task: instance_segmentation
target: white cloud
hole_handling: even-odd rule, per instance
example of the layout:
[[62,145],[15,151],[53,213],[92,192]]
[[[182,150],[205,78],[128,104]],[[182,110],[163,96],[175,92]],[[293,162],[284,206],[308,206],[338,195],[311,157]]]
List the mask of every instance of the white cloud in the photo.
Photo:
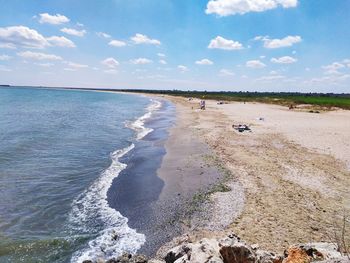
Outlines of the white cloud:
[[60,31],[65,33],[71,35],[79,37],[83,37],[86,33],[86,30],[78,30],[70,28],[62,28]]
[[103,32],[96,32],[96,35],[102,38],[111,38],[111,35],[108,34]]
[[259,40],[263,41],[264,45],[265,48],[272,49],[285,47],[289,47],[293,46],[293,45],[301,42],[302,40],[303,39],[299,36],[288,36],[284,38],[280,39],[271,39],[267,36],[258,36],[253,39],[255,40]]
[[68,61],[64,62],[70,67],[75,69],[88,68],[88,65],[76,63]]
[[266,67],[266,65],[260,61],[258,60],[251,60],[246,62],[246,67],[253,68],[262,68]]
[[282,56],[284,57],[276,58],[272,58],[271,61],[272,63],[283,64],[289,64],[297,62],[297,59],[289,56]]
[[41,60],[61,60],[63,59],[59,56],[53,54],[39,53],[40,52],[24,51],[26,52],[21,52],[17,53],[17,55],[26,59]]
[[234,50],[238,50],[243,48],[242,44],[238,42],[233,40],[229,40],[224,38],[220,36],[215,37],[217,38],[211,40],[208,46],[209,49],[215,49]]
[[307,84],[339,84],[339,82],[342,82],[348,79],[350,79],[350,75],[348,74],[343,74],[339,75],[333,75],[316,78],[312,78],[312,79],[304,82]]
[[211,60],[207,59],[201,59],[203,60],[199,60],[195,62],[197,65],[212,65],[213,63]]
[[165,65],[168,63],[164,60],[162,59],[158,61],[160,62],[158,63]]
[[188,69],[186,66],[182,65],[178,65],[178,67],[177,67],[181,72],[185,72],[189,70]]
[[221,69],[219,73],[220,76],[234,76],[235,74],[235,73],[227,69]]
[[10,27],[0,28],[0,42],[4,47],[11,48],[16,48],[17,46],[27,48],[36,48],[41,49],[45,47],[50,45],[45,37],[43,36],[35,30],[24,26],[12,26]]
[[116,68],[120,63],[118,61],[111,57],[107,58],[105,60],[101,61],[101,65],[102,64],[110,68]]
[[70,40],[65,37],[61,36],[62,37],[56,36],[51,36],[53,37],[46,38],[49,43],[53,46],[64,47],[73,48],[77,46]]
[[8,43],[0,43],[0,48],[9,49],[16,49],[16,46],[14,44]]
[[147,36],[142,34],[137,33],[135,36],[131,37],[131,40],[136,44],[146,44],[159,45],[162,43],[159,40],[155,39],[151,39]]
[[69,22],[70,20],[70,19],[63,15],[58,14],[54,15],[51,15],[47,13],[43,13],[39,15],[40,17],[39,22],[42,23],[46,23],[50,24],[57,25]]
[[9,60],[13,57],[6,55],[0,55],[0,61],[4,61]]
[[153,61],[149,59],[145,58],[139,58],[129,61],[133,64],[140,65],[153,63]]
[[348,66],[346,67],[349,67],[350,69],[350,59],[345,59],[341,62],[344,63]]
[[166,55],[162,53],[158,53],[156,54],[160,57],[165,57]]
[[345,65],[339,62],[335,62],[329,65],[321,67],[326,71],[323,73],[330,75],[340,75],[343,73],[339,72],[339,69],[341,69],[345,67]]
[[34,64],[42,67],[51,67],[55,65],[52,63],[36,63]]
[[118,40],[111,40],[108,44],[115,47],[122,47],[126,46],[126,43],[122,41]]
[[29,48],[42,49],[49,46],[70,47],[75,47],[75,44],[70,40],[62,36],[63,37],[54,36],[46,38],[35,30],[24,26],[11,26],[13,27],[0,28],[0,43],[2,47],[15,49],[16,47]]
[[206,14],[216,14],[220,16],[225,16],[239,14],[244,14],[250,12],[262,12],[267,10],[274,9],[280,6],[286,8],[296,7],[298,3],[298,0],[210,0],[207,5]]

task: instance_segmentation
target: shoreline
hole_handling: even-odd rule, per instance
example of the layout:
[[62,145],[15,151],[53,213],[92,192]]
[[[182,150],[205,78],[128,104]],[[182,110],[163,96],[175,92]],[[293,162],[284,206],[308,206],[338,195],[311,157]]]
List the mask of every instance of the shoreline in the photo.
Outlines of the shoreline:
[[[198,163],[188,163],[186,169],[179,170],[175,163],[177,158],[190,160],[194,156],[204,153],[200,167],[210,167],[216,169],[221,166],[231,174],[230,178],[223,183],[234,191],[215,191],[203,196],[202,204],[206,210],[209,206],[213,210],[203,214],[193,213],[190,221],[197,216],[203,216],[200,224],[188,228],[188,222],[182,223],[182,230],[193,240],[204,238],[217,238],[231,230],[252,244],[259,243],[262,248],[278,252],[282,252],[289,244],[322,241],[334,242],[335,232],[339,232],[344,212],[347,216],[350,212],[350,171],[347,165],[350,159],[346,153],[350,148],[346,140],[350,138],[347,128],[350,111],[341,110],[329,113],[313,114],[306,112],[289,111],[284,107],[272,105],[253,103],[246,104],[234,102],[218,106],[215,101],[207,101],[207,111],[196,110],[198,100],[189,101],[184,97],[158,96],[169,100],[176,105],[177,124],[171,130],[166,146],[167,150],[157,175],[165,181],[165,185],[159,198],[166,196],[169,191],[178,191],[182,194],[188,194],[191,182],[201,184],[201,173],[198,169]],[[236,122],[249,124],[253,129],[252,133],[239,134],[232,129],[231,125]],[[208,228],[208,222],[213,221],[213,217],[204,218],[210,214],[229,215],[224,221],[222,216],[215,217],[216,228]],[[181,237],[165,245],[157,252],[159,256],[168,248],[177,244]],[[187,137],[191,147],[181,147],[182,136]],[[218,161],[214,164],[203,157],[209,154]],[[325,130],[318,129],[325,123],[329,123]],[[192,147],[192,143],[198,143],[201,147]],[[266,117],[263,122],[257,118],[262,116]],[[322,145],[327,145],[327,151],[322,150]],[[286,120],[277,119],[280,114]],[[283,127],[288,121],[290,126]],[[328,132],[335,129],[332,135]],[[210,171],[204,177],[210,176]],[[337,122],[330,122],[336,118]],[[303,134],[303,129],[308,131]]]
[[[133,95],[165,100],[176,107],[176,125],[161,128],[169,134],[161,140],[156,129],[145,138],[151,145],[165,148],[159,161],[156,174],[151,170],[152,176],[164,184],[156,195],[147,205],[151,220],[145,224],[159,223],[156,227],[148,229],[148,233],[159,239],[151,244],[146,242],[146,246],[139,251],[152,250],[160,246],[157,254],[160,258],[167,249],[176,245],[185,237],[195,242],[203,238],[218,238],[232,231],[251,244],[257,243],[264,249],[281,253],[290,244],[320,241],[336,242],[335,234],[341,234],[342,217],[350,213],[350,134],[350,111],[340,110],[317,114],[288,109],[280,106],[257,103],[245,103],[233,102],[217,106],[216,101],[207,101],[207,111],[198,110],[198,99],[190,101],[186,98],[145,94],[123,93]],[[252,133],[239,133],[233,130],[231,126],[238,123],[250,125]],[[350,243],[350,236],[346,235],[346,242]],[[105,92],[120,93],[113,91],[101,91]],[[142,218],[138,218],[142,225]],[[141,152],[144,157],[148,156]]]

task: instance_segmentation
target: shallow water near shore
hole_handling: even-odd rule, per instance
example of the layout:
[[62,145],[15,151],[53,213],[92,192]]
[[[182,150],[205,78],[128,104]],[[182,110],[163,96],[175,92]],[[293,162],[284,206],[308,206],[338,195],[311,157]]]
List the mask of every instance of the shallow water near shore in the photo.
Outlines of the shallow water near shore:
[[[167,135],[167,128],[171,123],[171,105],[140,96],[113,93],[17,88],[0,88],[0,262],[79,262],[85,259],[97,257],[107,258],[117,255],[123,251],[136,252],[145,242],[147,238],[142,231],[141,223],[134,223],[131,228],[123,212],[134,211],[134,204],[141,200],[144,208],[157,197],[163,186],[163,181],[156,177],[156,171],[165,152],[162,144]],[[133,198],[121,198],[132,183]],[[141,199],[147,184],[151,186],[147,198]],[[143,191],[133,192],[139,185]],[[122,212],[117,207],[123,207]],[[156,115],[158,110],[163,112]]]

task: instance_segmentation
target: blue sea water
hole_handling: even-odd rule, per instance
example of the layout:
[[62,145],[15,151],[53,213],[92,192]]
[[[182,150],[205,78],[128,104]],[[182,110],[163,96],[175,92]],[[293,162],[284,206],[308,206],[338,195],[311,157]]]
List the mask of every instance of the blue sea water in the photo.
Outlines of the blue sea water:
[[123,251],[135,252],[145,243],[145,236],[128,226],[128,219],[109,206],[107,194],[113,181],[127,165],[122,159],[134,150],[135,144],[153,130],[144,125],[156,110],[160,108],[161,103],[142,96],[102,92],[56,90],[12,87],[0,89],[0,262],[80,262],[85,259],[98,257],[105,258],[117,255]]

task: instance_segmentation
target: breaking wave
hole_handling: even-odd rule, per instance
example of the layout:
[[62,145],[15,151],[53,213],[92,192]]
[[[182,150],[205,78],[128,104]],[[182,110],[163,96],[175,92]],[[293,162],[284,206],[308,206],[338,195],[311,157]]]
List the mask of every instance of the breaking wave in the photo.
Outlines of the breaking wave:
[[[90,187],[81,194],[73,201],[72,208],[69,218],[69,226],[72,236],[78,236],[91,235],[95,238],[88,242],[87,246],[73,254],[71,260],[72,263],[79,263],[88,260],[107,259],[121,255],[123,252],[136,253],[145,242],[145,235],[136,232],[136,230],[129,228],[127,218],[123,216],[117,211],[109,206],[107,199],[107,193],[113,181],[128,165],[121,162],[119,159],[132,150],[136,146],[132,144],[122,150],[117,150],[111,154],[112,163]],[[127,123],[126,126],[136,131],[136,138],[138,141],[154,130],[144,126],[146,120],[150,118],[154,111],[158,110],[161,106],[161,102],[155,100],[151,100],[151,104],[147,108],[147,112],[132,123]]]

